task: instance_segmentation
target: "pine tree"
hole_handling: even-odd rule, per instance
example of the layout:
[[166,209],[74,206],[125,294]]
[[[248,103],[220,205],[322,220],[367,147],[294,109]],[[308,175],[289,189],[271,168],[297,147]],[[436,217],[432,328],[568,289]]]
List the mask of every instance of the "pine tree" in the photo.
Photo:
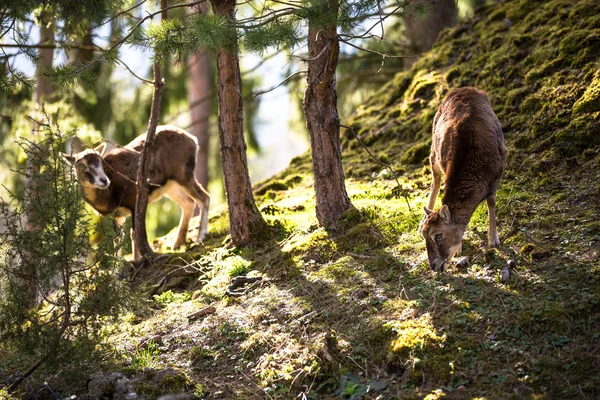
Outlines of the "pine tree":
[[[195,174],[198,181],[204,188],[208,188],[209,180],[209,158],[210,140],[209,119],[211,112],[212,72],[210,66],[210,53],[206,50],[188,57],[189,72],[188,87],[188,97],[190,105],[191,125],[188,131],[195,136],[198,140],[199,149]],[[207,14],[209,8],[207,3],[203,3],[195,7],[190,9],[190,13]]]
[[[257,238],[257,234],[266,229],[266,224],[256,206],[252,193],[246,157],[246,144],[244,138],[242,87],[238,55],[238,47],[236,41],[232,41],[229,46],[220,48],[217,53],[217,84],[219,108],[219,135],[225,188],[229,207],[231,241],[237,246],[249,244]],[[223,17],[229,24],[234,25],[235,11],[235,0],[210,0],[215,15]]]
[[310,138],[316,200],[316,212],[318,221],[321,225],[329,228],[334,226],[342,215],[352,207],[351,203],[345,188],[344,177],[341,159],[340,138],[340,124],[337,108],[336,79],[336,71],[339,54],[339,43],[337,33],[337,16],[339,8],[338,0],[327,0],[316,5],[326,15],[332,16],[330,20],[324,23],[318,18],[309,19],[308,44],[308,79],[303,105]]

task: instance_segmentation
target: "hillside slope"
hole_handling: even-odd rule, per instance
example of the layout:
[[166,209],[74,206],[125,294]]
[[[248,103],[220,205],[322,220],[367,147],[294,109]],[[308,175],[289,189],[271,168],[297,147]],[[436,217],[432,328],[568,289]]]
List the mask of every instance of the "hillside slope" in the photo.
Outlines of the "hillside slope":
[[[274,232],[259,248],[230,249],[226,246],[227,216],[224,209],[212,211],[207,247],[191,249],[184,257],[194,259],[184,280],[165,279],[165,269],[182,262],[176,254],[156,274],[157,289],[189,290],[191,297],[162,294],[151,317],[136,316],[115,329],[111,339],[125,357],[116,364],[129,375],[148,365],[180,368],[196,385],[194,393],[205,398],[372,398],[526,398],[547,399],[600,397],[600,184],[600,3],[594,0],[512,1],[496,2],[480,11],[477,17],[443,33],[437,45],[407,72],[400,73],[346,121],[380,160],[394,165],[400,188],[385,167],[371,158],[349,131],[344,133],[344,164],[349,195],[357,210],[347,214],[338,232],[327,232],[316,225],[309,154],[295,159],[288,169],[255,188],[258,203]],[[483,205],[476,211],[464,240],[463,253],[471,258],[470,266],[435,274],[428,269],[424,244],[417,231],[431,178],[427,161],[432,119],[443,96],[451,87],[474,86],[487,91],[504,130],[509,152],[508,166],[498,194],[498,224],[502,247],[486,250],[487,211]],[[247,274],[264,278],[241,297],[223,297],[232,277]],[[511,257],[518,263],[507,283],[500,283],[500,270]],[[151,336],[157,344],[156,352],[145,353],[135,346]],[[187,315],[211,304],[208,314],[189,321]],[[151,398],[161,390],[143,392]]]

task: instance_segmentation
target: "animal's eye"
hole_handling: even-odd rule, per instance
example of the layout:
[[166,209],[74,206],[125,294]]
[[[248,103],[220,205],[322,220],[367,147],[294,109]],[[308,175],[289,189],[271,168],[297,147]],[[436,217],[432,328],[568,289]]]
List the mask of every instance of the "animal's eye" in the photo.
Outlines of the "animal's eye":
[[441,233],[437,233],[439,234],[436,234],[434,238],[436,243],[439,244],[441,243],[441,241],[443,234]]

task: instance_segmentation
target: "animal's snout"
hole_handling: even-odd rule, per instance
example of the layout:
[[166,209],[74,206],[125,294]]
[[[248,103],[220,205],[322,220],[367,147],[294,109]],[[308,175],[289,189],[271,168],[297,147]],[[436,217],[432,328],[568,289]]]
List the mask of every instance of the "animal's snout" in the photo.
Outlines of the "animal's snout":
[[430,266],[433,271],[436,272],[444,272],[446,268],[447,264],[447,262],[438,258],[430,262]]
[[98,179],[100,180],[100,182],[105,185],[108,185],[108,179],[106,177],[102,177]]

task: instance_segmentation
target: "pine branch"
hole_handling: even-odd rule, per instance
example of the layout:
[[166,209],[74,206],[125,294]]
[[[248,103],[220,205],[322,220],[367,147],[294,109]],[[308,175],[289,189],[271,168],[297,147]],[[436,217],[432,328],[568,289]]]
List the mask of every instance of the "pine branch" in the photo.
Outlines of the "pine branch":
[[115,61],[116,62],[121,65],[125,67],[131,74],[133,76],[145,84],[152,85],[154,85],[154,81],[143,78],[139,76],[131,70],[127,64],[122,60],[120,58],[116,58]]
[[396,59],[407,58],[413,58],[416,56],[402,56],[392,55],[388,53],[381,53],[374,50],[367,49],[356,45],[347,40],[341,39],[339,39],[339,41],[359,50],[363,51],[381,56],[384,58],[392,58]]
[[98,46],[72,45],[68,45],[63,43],[59,44],[19,44],[17,43],[13,44],[10,43],[6,44],[1,44],[2,47],[10,48],[29,49],[71,49],[94,50],[109,51]]
[[199,4],[204,3],[209,0],[199,0],[189,3],[181,4],[177,4],[169,6],[164,7],[157,11],[152,13],[150,13],[140,20],[124,37],[119,40],[113,45],[103,54],[84,64],[76,70],[74,71],[77,75],[101,60],[105,59],[106,55],[107,54],[119,47],[128,40],[141,25],[148,20],[159,14],[162,14],[172,9],[184,7],[191,7]]
[[109,19],[96,26],[92,27],[92,30],[96,29],[109,23],[115,20],[121,16],[126,14],[128,15],[130,14],[128,13],[144,4],[148,0],[142,0],[141,2],[133,6],[126,10],[124,10],[118,13]]
[[309,71],[305,70],[301,70],[294,73],[288,76],[283,80],[281,82],[274,86],[269,89],[255,93],[254,93],[252,97],[255,98],[260,95],[268,93],[276,89],[290,80],[295,77],[300,75],[301,74],[305,74]]

